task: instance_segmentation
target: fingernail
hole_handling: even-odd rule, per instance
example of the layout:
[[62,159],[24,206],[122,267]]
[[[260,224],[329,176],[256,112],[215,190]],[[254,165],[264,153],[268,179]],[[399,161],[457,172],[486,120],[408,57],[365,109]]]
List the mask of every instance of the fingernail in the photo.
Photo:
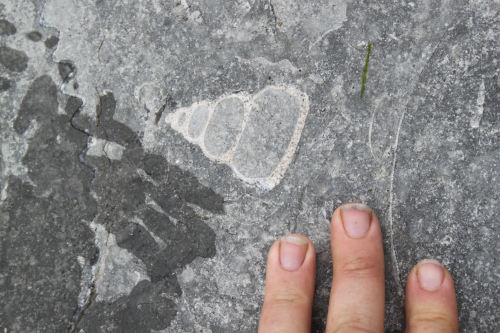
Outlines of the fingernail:
[[366,235],[369,229],[371,221],[371,215],[372,211],[371,208],[366,205],[359,203],[354,203],[352,204],[346,204],[341,207],[341,216],[345,231],[352,238],[360,238]]
[[307,242],[300,237],[292,235],[288,235],[281,238],[280,243],[280,259],[281,265],[285,270],[290,271],[295,271],[300,268],[304,261],[307,250]]
[[435,291],[439,289],[443,281],[444,276],[444,272],[443,267],[440,263],[434,260],[427,259],[420,262],[417,267],[417,278],[419,282],[421,288],[428,291]]

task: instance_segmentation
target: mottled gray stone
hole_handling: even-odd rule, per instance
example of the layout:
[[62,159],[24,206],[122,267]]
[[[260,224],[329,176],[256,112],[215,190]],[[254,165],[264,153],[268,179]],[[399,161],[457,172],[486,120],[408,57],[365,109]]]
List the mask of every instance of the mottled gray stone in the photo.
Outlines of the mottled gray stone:
[[[258,1],[120,1],[8,0],[0,5],[0,149],[0,332],[255,332],[263,297],[266,255],[271,242],[286,233],[297,232],[310,236],[317,250],[317,274],[312,332],[324,331],[332,274],[328,218],[341,202],[362,201],[373,207],[381,222],[386,264],[386,332],[404,332],[404,291],[407,274],[418,260],[429,257],[440,259],[455,277],[461,332],[499,332],[499,251],[500,179],[498,2],[489,0],[453,1]],[[359,98],[367,43],[372,45],[364,97]],[[43,43],[34,43],[23,34],[32,30],[49,37]]]

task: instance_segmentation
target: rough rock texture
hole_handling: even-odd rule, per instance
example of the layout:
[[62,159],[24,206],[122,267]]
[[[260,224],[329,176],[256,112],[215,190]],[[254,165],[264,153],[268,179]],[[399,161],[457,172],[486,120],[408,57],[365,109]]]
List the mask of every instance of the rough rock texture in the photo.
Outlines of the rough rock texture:
[[[0,331],[13,332],[255,332],[263,295],[266,253],[273,239],[290,232],[304,233],[314,241],[318,254],[318,273],[312,332],[323,332],[332,271],[329,246],[329,216],[342,201],[362,201],[374,208],[382,224],[386,261],[387,293],[386,332],[404,331],[403,294],[407,273],[418,260],[432,256],[442,261],[455,277],[462,332],[494,332],[500,330],[500,238],[497,219],[500,214],[499,2],[495,0],[382,1],[186,0],[174,1],[2,0],[0,7]],[[364,96],[359,98],[368,42],[372,44]]]

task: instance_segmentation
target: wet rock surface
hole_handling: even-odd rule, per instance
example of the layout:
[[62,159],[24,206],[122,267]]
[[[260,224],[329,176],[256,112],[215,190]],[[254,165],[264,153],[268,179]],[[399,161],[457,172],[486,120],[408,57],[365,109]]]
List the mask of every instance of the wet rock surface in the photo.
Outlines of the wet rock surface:
[[[386,332],[404,332],[403,299],[406,275],[418,260],[431,257],[441,260],[455,277],[461,332],[499,331],[500,237],[496,227],[500,209],[500,124],[498,46],[498,4],[494,1],[353,2],[349,1],[153,1],[8,1],[0,3],[0,331],[17,332],[255,332],[263,296],[266,253],[274,239],[294,231],[311,237],[318,253],[316,297],[313,314],[313,332],[324,331],[332,273],[329,243],[329,216],[342,201],[362,201],[374,208],[382,225],[386,263]],[[359,96],[368,43],[372,43],[363,98]]]

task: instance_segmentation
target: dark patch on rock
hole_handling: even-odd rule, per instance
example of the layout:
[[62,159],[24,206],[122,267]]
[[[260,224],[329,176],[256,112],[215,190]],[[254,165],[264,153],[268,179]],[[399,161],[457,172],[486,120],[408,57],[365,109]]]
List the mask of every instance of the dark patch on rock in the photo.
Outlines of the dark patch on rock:
[[[89,332],[98,331],[104,326],[108,332],[133,332],[165,329],[177,314],[177,308],[171,298],[182,295],[175,272],[197,257],[212,257],[215,253],[215,233],[196,214],[190,205],[196,205],[215,213],[223,213],[223,199],[211,189],[201,185],[194,176],[167,162],[163,157],[145,152],[142,148],[139,137],[128,127],[113,120],[116,103],[112,94],[102,95],[97,111],[97,124],[89,127],[93,135],[122,145],[126,148],[121,161],[110,160],[106,157],[82,156],[90,133],[74,122],[83,103],[78,97],[68,97],[65,108],[66,114],[58,114],[57,87],[49,76],[41,76],[30,85],[13,125],[17,133],[23,134],[34,119],[37,123],[37,131],[29,141],[28,150],[23,160],[33,184],[23,183],[19,178],[11,176],[8,181],[7,199],[0,205],[0,234],[1,240],[0,275],[6,277],[1,281],[0,298],[4,300],[0,321],[5,328],[21,327],[25,331],[76,331],[83,329]],[[90,286],[94,293],[81,308],[76,304],[80,288],[81,270],[77,257],[82,256],[91,266],[98,261],[98,250],[94,244],[94,235],[87,225],[93,220],[115,234],[118,245],[128,250],[145,263],[151,281],[143,281],[134,287],[130,295],[121,297],[112,302],[95,302],[95,283]],[[133,222],[133,218],[142,220],[147,229]],[[98,202],[89,194],[93,192],[99,198]],[[151,235],[161,239],[160,245]]]
[[17,31],[17,30],[14,25],[10,22],[4,19],[0,19],[0,36],[3,35],[11,35],[16,33]]
[[[172,295],[173,291],[168,289],[168,287],[177,283],[174,276],[171,280],[165,283],[159,283],[153,284],[148,281],[141,281],[133,290],[129,296],[124,296],[112,303],[107,303],[103,302],[95,303],[82,322],[82,326],[86,328],[85,332],[99,332],[101,327],[105,326],[107,332],[122,332],[127,333],[144,332],[148,332],[152,330],[160,330],[166,328],[175,317],[177,312],[175,303],[163,295]],[[180,295],[180,290],[176,290],[175,294]]]
[[76,69],[75,65],[70,61],[62,61],[58,63],[58,68],[61,79],[65,82],[67,82],[75,75]]
[[50,36],[50,37],[46,39],[44,43],[47,48],[51,49],[57,45],[59,41],[59,38],[55,36]]
[[32,184],[22,182],[19,178],[12,176],[8,179],[7,199],[0,204],[0,277],[0,296],[2,303],[0,314],[0,323],[5,330],[62,332],[67,330],[74,313],[80,288],[81,269],[76,257],[81,256],[90,262],[95,262],[98,252],[93,240],[94,236],[87,225],[96,213],[96,203],[90,195],[90,185],[94,172],[79,161],[78,154],[87,145],[87,135],[71,128],[69,116],[58,114],[57,91],[55,84],[49,76],[43,76],[36,79],[29,88],[22,102],[19,114],[14,123],[16,131],[22,135],[32,120],[37,119],[38,129],[28,144],[28,150],[23,160]]
[[13,86],[13,82],[6,78],[2,77],[0,77],[0,92],[3,91],[5,91],[9,89]]
[[[148,153],[143,150],[138,137],[130,128],[112,119],[117,104],[111,92],[101,97],[97,110],[97,125],[92,128],[92,135],[120,144],[126,148],[120,161],[112,160],[103,157],[87,156],[86,161],[96,167],[96,178],[92,185],[92,190],[99,195],[98,206],[99,214],[95,221],[105,226],[108,231],[115,234],[118,245],[128,250],[143,261],[147,268],[151,281],[143,281],[137,285],[129,296],[121,298],[111,303],[100,302],[90,306],[78,327],[88,331],[95,331],[104,325],[114,332],[132,332],[164,329],[177,314],[174,303],[160,295],[180,296],[181,291],[176,279],[175,270],[183,267],[197,257],[212,257],[215,253],[215,233],[197,215],[190,205],[196,205],[215,213],[223,213],[223,199],[211,189],[204,186],[192,175],[176,166],[170,164],[161,156]],[[132,221],[139,218],[148,229]],[[152,234],[162,240],[162,245],[156,242]],[[81,119],[76,115],[75,119]]]
[[18,134],[22,134],[29,127],[31,120],[39,120],[47,117],[47,112],[51,112],[53,110],[57,110],[58,103],[57,98],[57,88],[49,76],[43,76],[36,79],[30,86],[23,100],[22,99],[20,110],[17,117],[14,122],[14,128]]
[[82,99],[75,96],[70,96],[67,101],[66,103],[65,110],[69,115],[75,115],[83,104],[83,100]]
[[25,52],[18,50],[5,46],[0,46],[0,63],[8,69],[15,72],[20,72],[24,71],[27,67],[28,60],[29,60]]
[[36,31],[32,31],[28,33],[27,32],[26,37],[29,39],[34,42],[39,42],[42,38],[42,34],[40,32]]

